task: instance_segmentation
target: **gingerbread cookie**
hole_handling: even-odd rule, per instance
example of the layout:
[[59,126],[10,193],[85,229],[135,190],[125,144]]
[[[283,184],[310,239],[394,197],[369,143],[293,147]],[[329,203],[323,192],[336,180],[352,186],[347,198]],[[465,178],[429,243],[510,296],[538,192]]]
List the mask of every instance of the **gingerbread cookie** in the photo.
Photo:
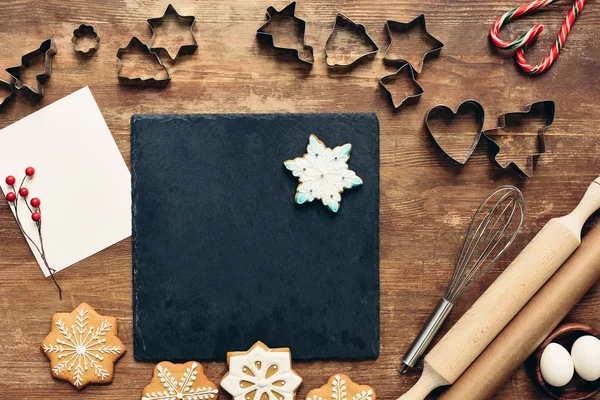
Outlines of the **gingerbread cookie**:
[[113,379],[114,363],[127,351],[117,336],[117,318],[102,316],[96,313],[94,309],[85,303],[81,303],[72,313],[58,313],[53,315],[51,331],[42,342],[41,349],[51,362],[51,374],[58,379],[66,380],[79,390],[91,383],[110,383]]
[[318,199],[333,212],[338,212],[341,199],[341,194],[345,189],[349,189],[363,184],[362,179],[353,171],[348,168],[348,162],[352,148],[352,144],[345,144],[331,149],[326,147],[315,135],[311,133],[305,156],[285,161],[284,165],[300,182],[296,190],[295,201],[298,205]]
[[155,366],[153,379],[150,384],[143,389],[141,400],[204,400],[217,399],[219,394],[217,386],[213,383],[204,375],[203,366],[193,360],[184,364],[175,364],[168,362],[161,362]]
[[307,395],[306,400],[376,400],[376,395],[374,391],[370,386],[364,385],[359,385],[353,382],[347,375],[341,374],[336,374],[330,378],[327,384],[318,389],[311,390]]
[[291,354],[289,348],[270,349],[266,345],[259,341],[246,352],[231,352],[227,353],[228,372],[221,381],[221,387],[232,395],[233,400],[294,400],[298,388],[302,382],[302,378],[291,368]]

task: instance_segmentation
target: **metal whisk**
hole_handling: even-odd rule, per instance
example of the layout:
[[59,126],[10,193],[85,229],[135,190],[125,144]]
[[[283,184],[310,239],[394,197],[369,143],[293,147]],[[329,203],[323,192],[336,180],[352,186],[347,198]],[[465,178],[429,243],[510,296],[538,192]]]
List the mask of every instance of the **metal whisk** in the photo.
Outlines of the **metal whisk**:
[[507,250],[514,240],[523,222],[525,209],[524,199],[520,190],[512,186],[501,186],[488,194],[475,213],[468,229],[449,285],[444,295],[403,358],[400,372],[405,373],[414,366],[426,350],[437,333],[456,302],[469,287],[479,279]]

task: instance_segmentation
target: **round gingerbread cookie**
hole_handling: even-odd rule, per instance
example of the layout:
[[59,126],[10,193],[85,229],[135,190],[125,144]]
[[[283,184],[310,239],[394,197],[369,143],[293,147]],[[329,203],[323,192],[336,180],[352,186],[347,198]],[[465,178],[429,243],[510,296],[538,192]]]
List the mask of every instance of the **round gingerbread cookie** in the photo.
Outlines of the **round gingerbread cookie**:
[[42,342],[41,349],[50,361],[52,376],[70,382],[76,389],[81,389],[90,383],[110,383],[113,379],[114,364],[127,351],[117,336],[117,318],[102,316],[86,303],[81,303],[72,313],[58,313],[53,315],[51,331]]
[[311,390],[307,395],[306,400],[376,400],[376,395],[374,391],[370,386],[364,385],[360,385],[354,382],[345,374],[334,374],[329,380],[327,384],[318,389]]

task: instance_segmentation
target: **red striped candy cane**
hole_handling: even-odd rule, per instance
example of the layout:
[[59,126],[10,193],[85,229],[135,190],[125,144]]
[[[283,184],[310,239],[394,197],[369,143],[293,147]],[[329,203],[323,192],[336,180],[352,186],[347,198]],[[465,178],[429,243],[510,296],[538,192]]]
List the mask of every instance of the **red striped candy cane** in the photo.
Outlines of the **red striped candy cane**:
[[548,54],[541,63],[534,65],[529,64],[525,58],[525,50],[541,33],[544,29],[543,24],[536,24],[524,34],[513,41],[508,42],[500,39],[499,34],[500,29],[510,21],[516,19],[525,14],[529,13],[553,3],[559,0],[537,0],[513,9],[501,16],[492,26],[490,33],[490,38],[493,44],[501,49],[517,49],[516,56],[516,61],[519,67],[524,71],[531,74],[539,74],[547,70],[557,58],[561,50],[578,15],[583,8],[587,0],[574,0],[572,9],[570,9],[552,48]]

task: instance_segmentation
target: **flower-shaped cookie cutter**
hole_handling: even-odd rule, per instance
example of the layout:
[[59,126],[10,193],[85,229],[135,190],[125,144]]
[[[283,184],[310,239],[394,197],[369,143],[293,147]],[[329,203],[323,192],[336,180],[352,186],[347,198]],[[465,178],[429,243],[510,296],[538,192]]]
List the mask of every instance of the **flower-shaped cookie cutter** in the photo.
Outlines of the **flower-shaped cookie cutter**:
[[[73,36],[71,40],[74,46],[75,51],[80,55],[91,56],[99,49],[100,45],[100,38],[98,34],[95,30],[93,26],[84,24],[82,24],[73,31]],[[86,48],[80,47],[82,40],[88,37],[93,40],[93,46]]]

